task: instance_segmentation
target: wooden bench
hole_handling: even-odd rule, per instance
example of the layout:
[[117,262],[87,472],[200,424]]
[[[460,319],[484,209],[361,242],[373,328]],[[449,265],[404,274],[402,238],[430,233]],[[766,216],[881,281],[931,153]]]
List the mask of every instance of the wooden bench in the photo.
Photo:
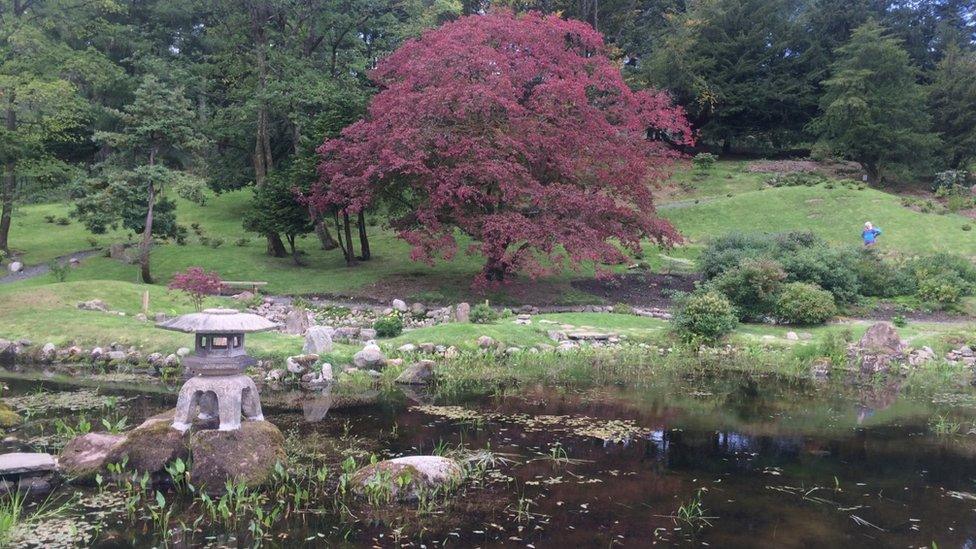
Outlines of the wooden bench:
[[267,285],[267,281],[222,281],[221,283],[222,293],[224,288],[229,289],[249,289],[252,293],[256,294],[259,292],[259,288]]

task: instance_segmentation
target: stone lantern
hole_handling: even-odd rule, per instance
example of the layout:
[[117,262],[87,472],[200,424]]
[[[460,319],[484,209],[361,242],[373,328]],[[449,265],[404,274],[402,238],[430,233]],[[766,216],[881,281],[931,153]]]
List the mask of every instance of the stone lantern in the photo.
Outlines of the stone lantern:
[[173,427],[185,432],[191,425],[195,415],[204,420],[219,417],[219,430],[226,431],[240,429],[242,412],[246,419],[260,421],[263,417],[257,389],[252,379],[242,372],[257,361],[247,355],[244,348],[245,334],[276,329],[278,325],[258,315],[230,309],[207,309],[201,312],[188,314],[157,324],[159,328],[195,334],[195,351],[183,358],[182,362],[189,377],[180,390]]

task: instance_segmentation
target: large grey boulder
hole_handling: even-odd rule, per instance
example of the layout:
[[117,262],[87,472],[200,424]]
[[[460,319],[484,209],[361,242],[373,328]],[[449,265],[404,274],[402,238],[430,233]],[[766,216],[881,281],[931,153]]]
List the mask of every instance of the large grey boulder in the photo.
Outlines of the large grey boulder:
[[463,302],[456,305],[454,309],[454,317],[456,322],[462,323],[466,323],[470,321],[470,312],[471,308],[469,304],[465,302]]
[[20,272],[23,268],[23,263],[18,261],[14,261],[9,264],[8,268],[11,273],[15,273]]
[[284,320],[284,331],[289,334],[296,335],[304,335],[311,326],[309,316],[304,309],[293,308],[288,312]]
[[300,375],[309,370],[319,359],[319,355],[315,354],[307,354],[288,357],[286,360],[286,367],[289,373]]
[[406,312],[408,309],[408,307],[404,300],[398,299],[394,299],[392,302],[392,308],[399,312]]
[[307,331],[305,335],[305,342],[303,348],[303,354],[317,354],[319,355],[331,353],[333,349],[332,335],[335,329],[325,326],[312,326]]
[[409,385],[423,385],[429,383],[434,375],[435,362],[430,360],[422,360],[410,365],[396,378],[395,383]]
[[63,449],[59,459],[59,463],[65,475],[78,481],[84,481],[92,479],[96,474],[105,469],[109,455],[125,438],[125,436],[98,432],[91,432],[77,437],[68,442]]
[[853,346],[850,351],[850,359],[858,364],[862,373],[871,374],[888,372],[892,364],[905,360],[906,344],[901,340],[894,326],[888,322],[878,322],[870,327],[858,343]]
[[407,456],[379,462],[365,467],[353,474],[351,481],[354,493],[361,496],[367,494],[369,487],[379,485],[381,481],[385,480],[390,501],[413,501],[419,499],[422,492],[435,489],[448,490],[455,488],[463,481],[464,475],[463,470],[457,461],[439,456]]
[[898,354],[904,350],[905,346],[893,324],[889,322],[878,322],[871,326],[865,333],[857,344],[858,348],[861,352],[877,353]]
[[386,358],[377,344],[373,341],[369,341],[362,350],[356,353],[353,358],[354,365],[359,368],[383,368],[386,364]]
[[125,460],[127,469],[142,473],[154,474],[162,472],[167,464],[179,458],[186,460],[188,456],[186,443],[181,432],[171,427],[171,421],[160,417],[155,417],[148,420],[125,435],[124,439],[110,449],[105,459],[105,463],[120,463]]

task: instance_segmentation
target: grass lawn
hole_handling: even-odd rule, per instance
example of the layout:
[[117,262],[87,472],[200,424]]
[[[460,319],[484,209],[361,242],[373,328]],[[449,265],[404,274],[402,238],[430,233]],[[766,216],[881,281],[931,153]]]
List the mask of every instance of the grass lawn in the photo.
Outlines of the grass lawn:
[[[139,321],[134,317],[140,312],[142,292],[150,291],[150,314],[160,312],[172,315],[193,311],[192,305],[183,294],[160,287],[115,281],[75,281],[27,288],[0,287],[0,338],[10,339],[29,338],[37,344],[51,342],[59,346],[75,344],[85,347],[105,346],[114,342],[136,347],[146,353],[157,352],[169,353],[191,344],[190,336],[155,328],[152,322]],[[588,313],[535,314],[531,325],[516,325],[513,318],[505,318],[488,325],[449,323],[405,332],[398,337],[380,341],[381,345],[391,351],[402,344],[430,342],[467,349],[475,349],[478,336],[487,335],[507,346],[527,347],[543,343],[553,343],[546,333],[551,330],[596,330],[626,336],[630,341],[666,344],[667,322],[658,319],[622,314]],[[869,322],[852,322],[805,328],[744,324],[733,335],[733,341],[787,347],[820,342],[828,333],[849,330],[858,338],[868,326]],[[911,323],[899,332],[915,346],[928,345],[945,348],[946,336],[966,337],[973,332],[971,325],[951,323]],[[278,333],[260,333],[249,336],[248,346],[254,356],[279,358],[300,353],[304,338]],[[124,312],[126,316],[78,309],[77,302],[100,298],[114,311]],[[339,363],[347,362],[360,345],[338,345],[329,359]],[[810,342],[793,342],[785,338],[787,331],[808,332],[814,336]],[[211,298],[206,306],[233,306],[234,302],[225,298]]]
[[[299,241],[306,265],[299,268],[288,258],[267,257],[263,238],[244,232],[240,223],[251,193],[245,190],[211,196],[204,206],[178,200],[178,217],[185,227],[198,226],[203,237],[224,241],[218,248],[203,245],[192,231],[185,246],[170,244],[157,246],[153,252],[153,270],[158,281],[165,284],[173,273],[194,265],[219,272],[225,280],[268,280],[267,292],[283,294],[331,294],[387,300],[397,297],[431,303],[489,299],[498,304],[539,303],[582,304],[600,302],[595,296],[575,289],[569,283],[573,278],[592,275],[591,267],[538,280],[520,279],[500,292],[473,294],[469,284],[482,265],[481,258],[462,253],[469,242],[462,240],[456,258],[430,266],[409,260],[409,247],[389,231],[377,226],[369,228],[374,259],[351,268],[346,266],[339,251],[321,251],[313,235]],[[879,244],[882,249],[911,254],[945,250],[976,256],[976,239],[960,228],[970,221],[959,215],[920,214],[901,206],[899,196],[869,189],[859,190],[838,186],[762,188],[769,174],[748,173],[746,161],[721,161],[706,176],[689,169],[677,172],[671,189],[661,192],[661,211],[689,240],[689,245],[664,252],[648,245],[643,259],[656,271],[686,272],[692,270],[702,242],[710,236],[733,231],[779,231],[795,229],[811,230],[833,242],[858,245],[861,224],[868,219],[885,230]],[[119,233],[91,237],[77,221],[65,226],[45,222],[45,216],[63,217],[70,210],[67,204],[24,205],[15,214],[11,240],[27,264],[45,263],[52,258],[91,247],[90,237],[102,246],[136,236]],[[69,275],[72,281],[96,280],[139,281],[138,267],[102,257],[91,257]],[[54,280],[51,275],[12,284],[17,287],[48,285]]]
[[812,187],[780,187],[746,192],[725,198],[662,209],[662,213],[691,241],[700,243],[709,237],[733,231],[777,232],[791,230],[810,230],[836,244],[859,245],[862,224],[869,220],[884,231],[879,243],[880,249],[909,254],[949,251],[970,256],[976,255],[976,241],[971,232],[962,231],[962,226],[973,221],[958,214],[919,213],[902,206],[898,196],[871,189],[857,190],[838,185],[831,189],[819,185]]

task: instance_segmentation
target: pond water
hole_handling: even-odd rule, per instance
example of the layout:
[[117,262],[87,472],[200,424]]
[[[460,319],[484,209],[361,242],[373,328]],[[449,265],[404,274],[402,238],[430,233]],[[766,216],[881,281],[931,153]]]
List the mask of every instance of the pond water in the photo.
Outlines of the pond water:
[[[825,383],[757,374],[711,373],[692,376],[669,375],[649,387],[578,389],[535,385],[483,393],[442,396],[390,393],[375,405],[325,412],[311,400],[303,412],[267,409],[265,414],[287,434],[290,455],[301,460],[322,460],[337,475],[342,460],[438,452],[460,448],[490,451],[496,459],[484,476],[434,508],[421,511],[409,505],[379,508],[354,502],[339,509],[333,500],[311,502],[304,511],[291,513],[261,535],[263,546],[428,546],[596,547],[704,544],[723,547],[896,546],[972,546],[976,535],[976,434],[969,434],[976,393],[965,387],[948,394],[910,391],[895,381]],[[120,390],[114,396],[55,383],[8,379],[6,397],[44,400],[37,391],[75,393],[36,411],[0,451],[55,450],[64,440],[52,422],[86,413],[97,431],[125,416],[130,426],[172,405],[172,396]],[[91,504],[99,491],[64,486],[55,494],[62,500],[73,497],[67,509],[35,528],[42,533],[74,523],[93,537],[93,546],[112,547],[162,545],[164,540],[150,517],[127,517],[117,504]],[[178,545],[247,546],[256,543],[252,532],[195,520],[200,510],[170,494],[176,510],[169,525],[187,524],[189,530],[167,541]],[[37,546],[70,542],[72,533],[37,537]]]

